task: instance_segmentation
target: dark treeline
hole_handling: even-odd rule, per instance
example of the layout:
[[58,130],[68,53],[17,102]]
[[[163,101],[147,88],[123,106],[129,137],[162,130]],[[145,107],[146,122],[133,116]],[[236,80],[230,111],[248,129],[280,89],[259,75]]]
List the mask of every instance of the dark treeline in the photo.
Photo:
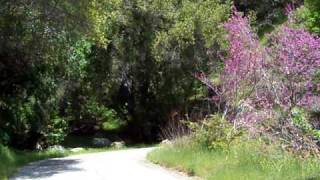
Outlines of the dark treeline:
[[[90,135],[100,131],[109,131],[138,142],[152,142],[158,140],[160,130],[168,121],[180,118],[198,119],[216,109],[207,99],[213,94],[196,78],[198,74],[208,74],[213,81],[218,81],[217,73],[222,69],[222,61],[220,57],[226,49],[225,32],[221,24],[230,18],[233,2],[227,0],[168,0],[164,1],[124,0],[97,0],[91,1],[75,0],[1,0],[0,19],[0,143],[19,148],[34,148],[37,143],[47,146],[61,142],[70,133]],[[234,2],[239,10],[256,17],[255,26],[261,33],[281,20],[288,0],[277,1],[273,0],[249,1],[242,0]],[[303,2],[296,1],[295,4],[299,5]]]

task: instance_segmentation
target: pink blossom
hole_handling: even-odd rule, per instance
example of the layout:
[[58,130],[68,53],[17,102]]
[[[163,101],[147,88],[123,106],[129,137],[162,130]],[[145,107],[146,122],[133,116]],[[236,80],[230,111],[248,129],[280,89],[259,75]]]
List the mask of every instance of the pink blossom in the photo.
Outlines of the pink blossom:
[[[320,67],[320,39],[305,30],[290,28],[287,24],[280,26],[277,30],[267,37],[269,42],[264,47],[260,43],[255,33],[252,30],[248,18],[240,16],[236,11],[233,16],[224,26],[228,32],[227,39],[230,43],[229,48],[229,53],[225,60],[225,68],[222,76],[223,84],[223,89],[222,94],[225,98],[228,106],[234,106],[238,110],[239,103],[250,102],[251,109],[238,111],[236,116],[239,120],[240,124],[253,124],[270,117],[260,111],[266,112],[279,106],[283,112],[290,112],[291,108],[296,106],[307,107],[319,107],[320,101],[320,96],[312,91],[318,87],[312,83],[312,79]],[[289,13],[293,7],[288,7]]]

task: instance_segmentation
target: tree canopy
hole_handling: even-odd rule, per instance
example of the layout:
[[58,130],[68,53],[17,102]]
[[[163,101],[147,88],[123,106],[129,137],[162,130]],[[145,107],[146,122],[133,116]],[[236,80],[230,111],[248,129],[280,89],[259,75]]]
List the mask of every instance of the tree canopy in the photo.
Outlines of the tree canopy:
[[[70,133],[90,135],[102,131],[129,137],[135,141],[151,142],[157,140],[162,127],[177,119],[186,119],[190,121],[196,121],[216,112],[230,113],[222,107],[230,106],[233,115],[237,114],[237,108],[250,93],[257,79],[251,75],[257,73],[255,68],[264,67],[256,62],[266,57],[265,51],[271,51],[280,61],[286,54],[280,53],[288,48],[279,37],[284,33],[283,38],[295,38],[291,44],[300,38],[316,42],[313,36],[304,31],[278,30],[278,26],[288,21],[286,10],[288,3],[299,8],[303,1],[275,0],[264,0],[264,2],[220,0],[94,0],[90,1],[80,0],[2,0],[0,11],[0,143],[20,148],[33,148],[38,144],[48,146],[59,143]],[[319,33],[317,19],[318,5],[315,1],[305,1],[304,11],[296,14],[305,21],[304,27],[313,33]],[[262,36],[273,29],[280,34],[267,36],[266,41],[281,41],[284,50],[270,45],[265,50],[255,32]],[[238,25],[244,25],[236,30],[233,23],[226,25],[239,10]],[[303,48],[296,48],[287,52],[302,57]],[[297,75],[294,81],[296,89],[301,79],[306,82],[303,75]],[[307,75],[310,83],[318,67],[310,65],[314,71]],[[306,92],[304,88],[296,94],[291,95],[298,98]],[[285,66],[278,66],[273,70],[280,74]],[[315,44],[304,43],[310,51]],[[307,64],[302,61],[292,58],[294,62]],[[236,60],[247,65],[235,64]],[[256,66],[252,70],[247,67]]]

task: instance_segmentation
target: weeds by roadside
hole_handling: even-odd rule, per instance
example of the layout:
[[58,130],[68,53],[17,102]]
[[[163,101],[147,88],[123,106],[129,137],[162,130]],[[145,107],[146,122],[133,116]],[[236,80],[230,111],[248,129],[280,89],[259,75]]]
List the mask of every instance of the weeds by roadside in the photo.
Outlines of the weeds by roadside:
[[152,152],[148,155],[148,159],[155,163],[168,167],[187,172],[188,174],[198,176],[205,179],[221,179],[228,180],[257,179],[255,180],[264,179],[316,179],[320,178],[320,160],[316,158],[311,157],[304,159],[299,158],[294,155],[283,150],[277,146],[266,146],[263,142],[256,140],[245,140],[243,139],[233,143],[228,151],[212,150],[198,144],[185,139],[186,140],[178,140],[174,145],[161,147]]

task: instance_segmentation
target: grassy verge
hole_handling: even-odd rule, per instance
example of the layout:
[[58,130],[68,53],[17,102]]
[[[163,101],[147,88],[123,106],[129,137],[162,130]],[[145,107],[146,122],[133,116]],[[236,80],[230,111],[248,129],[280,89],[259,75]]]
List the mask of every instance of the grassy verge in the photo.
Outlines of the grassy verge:
[[173,145],[161,147],[152,152],[148,155],[148,159],[155,163],[168,167],[187,172],[191,175],[195,175],[205,179],[217,179],[232,180],[253,179],[257,180],[262,179],[291,179],[320,179],[320,160],[316,158],[300,159],[288,153],[284,152],[279,149],[268,146],[264,146],[257,142],[244,142],[233,144],[228,152],[218,151],[211,151],[200,146],[184,142],[180,142]]

